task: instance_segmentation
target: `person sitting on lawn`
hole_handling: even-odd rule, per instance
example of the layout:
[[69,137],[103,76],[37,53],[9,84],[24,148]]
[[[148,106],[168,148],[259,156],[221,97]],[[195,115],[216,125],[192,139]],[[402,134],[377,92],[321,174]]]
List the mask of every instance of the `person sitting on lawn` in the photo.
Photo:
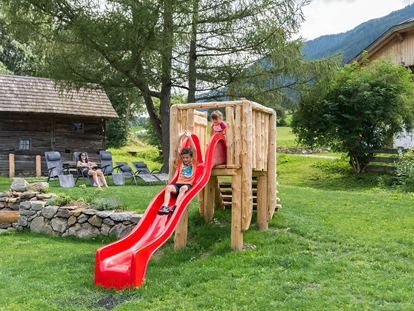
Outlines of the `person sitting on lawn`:
[[[184,147],[181,151],[179,155],[180,159],[179,164],[181,167],[181,171],[176,183],[171,185],[168,185],[165,190],[164,202],[161,208],[157,213],[161,215],[172,214],[176,208],[182,201],[186,192],[192,187],[195,177],[196,170],[197,164],[197,155],[195,145],[190,132],[186,131],[180,135],[180,139],[184,135],[188,136],[192,148],[188,147]],[[175,205],[170,209],[168,206],[170,200],[171,194],[176,195],[177,197]]]
[[99,190],[102,190],[98,178],[100,179],[105,187],[108,187],[105,177],[103,173],[100,169],[97,169],[97,164],[93,162],[88,160],[87,154],[85,152],[81,152],[80,154],[79,152],[79,158],[77,163],[77,167],[84,168],[82,172],[86,178],[87,175],[92,176],[93,179]]

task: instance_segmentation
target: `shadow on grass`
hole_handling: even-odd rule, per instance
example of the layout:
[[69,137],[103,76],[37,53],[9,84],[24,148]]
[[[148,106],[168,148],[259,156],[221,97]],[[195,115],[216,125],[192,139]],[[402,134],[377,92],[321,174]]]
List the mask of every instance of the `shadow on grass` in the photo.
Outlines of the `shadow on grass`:
[[[199,214],[198,209],[193,206],[189,210],[187,245],[178,251],[174,250],[174,234],[161,248],[156,251],[152,257],[153,259],[151,263],[161,268],[170,265],[178,266],[185,265],[190,261],[195,261],[199,259],[207,258],[213,256],[220,256],[232,251],[230,247],[231,233],[231,210],[216,210],[214,219],[211,223],[206,223],[203,217]],[[167,262],[164,258],[168,258]]]

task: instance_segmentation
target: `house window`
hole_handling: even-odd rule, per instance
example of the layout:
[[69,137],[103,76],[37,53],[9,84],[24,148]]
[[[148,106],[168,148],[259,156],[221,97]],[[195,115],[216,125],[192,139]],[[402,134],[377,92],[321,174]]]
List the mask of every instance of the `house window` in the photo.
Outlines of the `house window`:
[[79,132],[83,133],[83,123],[73,123],[72,130],[74,132]]
[[20,139],[20,143],[19,148],[21,150],[30,150],[30,140],[26,139]]

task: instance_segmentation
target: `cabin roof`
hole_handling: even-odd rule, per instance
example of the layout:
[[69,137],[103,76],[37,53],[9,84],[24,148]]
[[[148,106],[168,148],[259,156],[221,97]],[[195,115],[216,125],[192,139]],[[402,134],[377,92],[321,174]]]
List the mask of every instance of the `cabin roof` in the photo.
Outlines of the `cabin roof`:
[[114,109],[105,92],[101,90],[94,90],[86,89],[61,91],[52,80],[44,78],[0,74],[0,112],[13,112],[36,113],[79,116],[101,118],[109,119],[110,118],[119,118]]
[[347,63],[350,64],[356,61],[358,62],[361,61],[363,51],[367,51],[369,55],[377,51],[387,43],[393,39],[393,38],[397,37],[402,41],[404,33],[410,30],[414,29],[414,17],[413,17],[391,27],[369,45],[360,52]]

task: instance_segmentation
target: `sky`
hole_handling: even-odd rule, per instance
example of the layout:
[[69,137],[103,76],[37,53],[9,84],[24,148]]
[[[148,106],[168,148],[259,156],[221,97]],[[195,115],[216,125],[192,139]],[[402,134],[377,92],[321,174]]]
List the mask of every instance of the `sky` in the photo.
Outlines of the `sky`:
[[387,15],[394,11],[401,9],[410,4],[414,3],[414,0],[312,0],[311,3],[303,8],[304,15],[306,20],[302,25],[300,33],[305,40],[311,40],[323,35],[332,34],[337,34],[351,30],[362,23],[372,19],[382,17]]

